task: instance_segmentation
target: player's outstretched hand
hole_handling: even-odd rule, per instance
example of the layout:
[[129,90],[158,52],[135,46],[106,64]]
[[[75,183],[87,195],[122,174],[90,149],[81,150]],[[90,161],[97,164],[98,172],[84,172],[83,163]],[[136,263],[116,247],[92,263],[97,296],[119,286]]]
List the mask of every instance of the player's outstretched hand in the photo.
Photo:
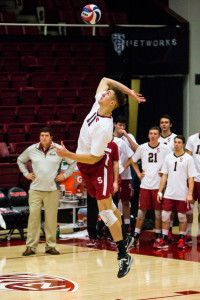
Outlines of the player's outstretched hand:
[[139,94],[137,93],[133,90],[131,90],[130,96],[136,101],[139,103],[144,102],[146,102],[146,99],[141,95],[143,94]]
[[57,145],[52,145],[54,144],[50,145],[53,146],[56,151],[58,156],[62,157],[66,157],[68,152],[69,152],[65,147],[63,143],[63,141],[61,141],[61,148],[56,146]]

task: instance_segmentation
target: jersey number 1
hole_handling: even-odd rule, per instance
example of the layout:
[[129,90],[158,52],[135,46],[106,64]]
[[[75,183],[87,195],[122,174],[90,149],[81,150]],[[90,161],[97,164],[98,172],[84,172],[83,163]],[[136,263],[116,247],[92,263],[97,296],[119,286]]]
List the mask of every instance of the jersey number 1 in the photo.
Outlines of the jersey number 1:
[[177,169],[177,162],[176,160],[174,167],[174,171],[178,170]]

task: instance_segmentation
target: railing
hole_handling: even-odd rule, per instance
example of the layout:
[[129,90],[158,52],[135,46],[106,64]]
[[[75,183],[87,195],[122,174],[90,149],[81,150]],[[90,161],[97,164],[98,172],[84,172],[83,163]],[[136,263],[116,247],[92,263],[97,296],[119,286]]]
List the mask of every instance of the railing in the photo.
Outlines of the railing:
[[[37,27],[43,27],[44,29],[43,34],[46,35],[47,35],[49,26],[50,27],[56,27],[60,28],[65,27],[63,28],[74,27],[84,27],[91,28],[92,30],[92,36],[95,36],[96,34],[96,28],[108,28],[111,26],[107,24],[106,24],[86,25],[88,24],[66,24],[62,23],[52,24],[30,23],[0,23],[0,26],[18,26]],[[115,26],[128,27],[164,27],[167,25],[139,25],[121,24],[114,24]],[[179,25],[176,26],[179,27]]]

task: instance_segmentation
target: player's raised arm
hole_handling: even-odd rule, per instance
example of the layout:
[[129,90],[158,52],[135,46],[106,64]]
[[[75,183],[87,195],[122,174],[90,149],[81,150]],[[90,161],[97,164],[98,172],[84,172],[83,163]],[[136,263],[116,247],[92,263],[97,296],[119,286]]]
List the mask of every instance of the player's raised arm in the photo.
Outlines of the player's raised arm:
[[116,87],[120,90],[125,94],[129,95],[130,96],[136,101],[139,103],[142,102],[146,102],[146,100],[142,95],[135,92],[134,90],[130,89],[126,86],[119,82],[109,78],[103,77],[100,82],[96,92],[97,93],[108,90],[108,89],[112,89],[112,87]]

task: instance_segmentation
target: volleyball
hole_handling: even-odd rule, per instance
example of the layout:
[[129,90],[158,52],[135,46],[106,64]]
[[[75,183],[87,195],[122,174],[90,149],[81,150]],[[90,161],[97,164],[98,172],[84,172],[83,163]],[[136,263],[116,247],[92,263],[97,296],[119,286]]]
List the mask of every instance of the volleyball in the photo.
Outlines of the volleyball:
[[85,23],[93,25],[97,23],[97,21],[98,23],[101,17],[101,11],[97,5],[93,4],[89,4],[87,5],[82,9],[81,16],[82,19]]

